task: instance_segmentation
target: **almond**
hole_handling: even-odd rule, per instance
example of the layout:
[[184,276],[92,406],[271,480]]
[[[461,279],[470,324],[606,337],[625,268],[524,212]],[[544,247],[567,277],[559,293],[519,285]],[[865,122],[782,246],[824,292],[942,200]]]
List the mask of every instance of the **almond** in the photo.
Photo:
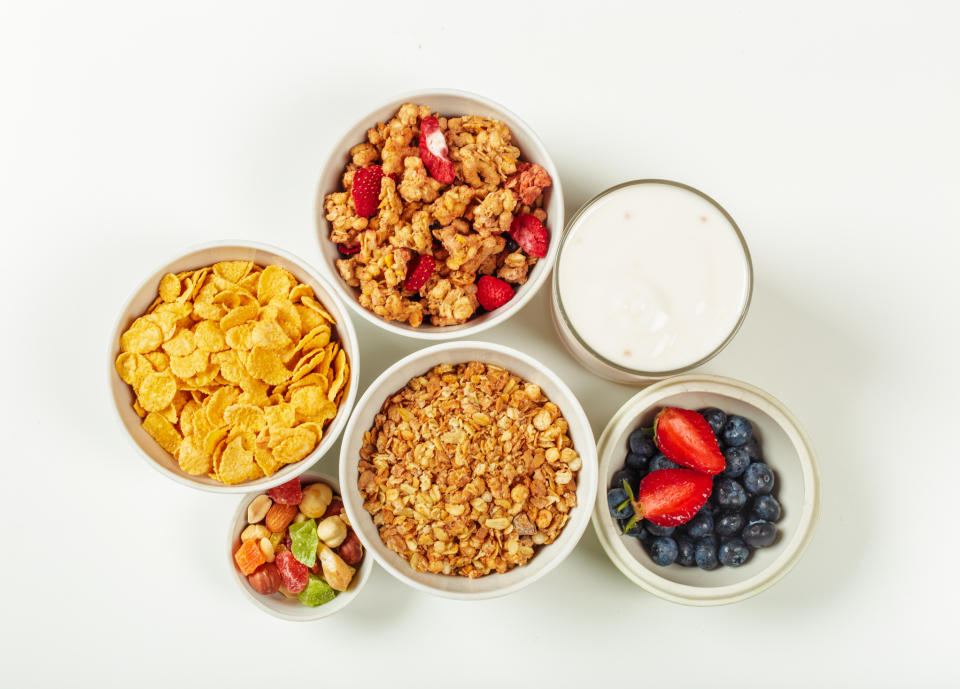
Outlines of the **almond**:
[[297,505],[286,505],[278,503],[274,503],[269,509],[265,516],[265,525],[272,533],[280,533],[284,531],[293,520],[299,510]]

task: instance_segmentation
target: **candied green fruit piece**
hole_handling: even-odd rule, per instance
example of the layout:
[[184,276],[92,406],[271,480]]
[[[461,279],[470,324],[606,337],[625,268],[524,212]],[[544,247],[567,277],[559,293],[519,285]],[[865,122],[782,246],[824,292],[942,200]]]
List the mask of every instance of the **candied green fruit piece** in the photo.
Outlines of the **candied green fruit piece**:
[[291,550],[296,560],[309,567],[313,567],[316,561],[319,540],[315,520],[311,518],[298,524],[291,524],[289,528],[292,544]]
[[299,600],[303,605],[314,607],[327,603],[334,599],[337,595],[335,590],[331,587],[320,577],[310,572],[307,585],[298,595]]

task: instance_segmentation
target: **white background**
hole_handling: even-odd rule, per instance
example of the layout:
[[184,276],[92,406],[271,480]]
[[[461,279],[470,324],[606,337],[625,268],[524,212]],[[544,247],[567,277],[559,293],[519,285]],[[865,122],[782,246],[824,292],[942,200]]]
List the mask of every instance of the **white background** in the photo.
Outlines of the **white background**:
[[[6,686],[376,686],[749,686],[956,684],[958,592],[957,439],[960,105],[958,18],[955,3],[589,3],[455,2],[222,3],[168,2],[1,3],[0,21],[0,226],[3,238],[0,354],[3,434],[0,685]],[[235,499],[189,490],[161,477],[137,456],[115,422],[104,382],[109,332],[127,294],[166,257],[198,241],[231,237],[275,243],[313,261],[318,257],[311,210],[320,166],[339,132],[398,91],[446,85],[479,92],[512,108],[540,134],[561,172],[570,213],[595,193],[627,178],[660,177],[682,180],[712,194],[738,219],[757,266],[754,303],[739,337],[704,369],[744,379],[780,397],[804,423],[820,453],[824,490],[822,522],[808,555],[781,583],[756,599],[718,609],[693,609],[662,602],[634,586],[610,564],[591,530],[566,562],[537,585],[505,599],[465,605],[412,592],[377,567],[362,596],[342,614],[301,626],[269,618],[249,604],[234,586],[221,548]],[[556,344],[545,289],[525,310],[487,337],[535,354],[564,375],[582,401],[598,434],[616,408],[636,390],[588,377]],[[356,322],[362,341],[361,391],[385,365],[417,347]],[[318,465],[334,473],[336,451]]]

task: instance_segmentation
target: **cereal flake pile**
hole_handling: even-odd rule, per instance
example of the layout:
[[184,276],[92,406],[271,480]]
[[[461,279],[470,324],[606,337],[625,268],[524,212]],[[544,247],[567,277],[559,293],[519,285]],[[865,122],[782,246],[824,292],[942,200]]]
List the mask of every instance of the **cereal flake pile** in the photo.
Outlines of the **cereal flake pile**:
[[477,578],[494,572],[502,573],[530,561],[539,545],[550,544],[559,536],[577,502],[577,476],[582,463],[568,434],[568,425],[557,406],[545,398],[540,388],[498,367],[474,361],[466,364],[437,366],[388,398],[365,436],[360,454],[358,487],[384,543],[418,571]]
[[316,448],[328,423],[335,417],[350,375],[349,362],[334,335],[335,322],[314,297],[313,290],[279,265],[261,268],[250,261],[229,261],[177,274],[167,273],[160,281],[157,300],[121,334],[116,370],[136,395],[133,406],[147,432],[178,461],[180,469],[191,476],[205,474],[223,483],[234,484],[270,475],[284,465],[301,460]]
[[490,311],[512,299],[514,286],[525,284],[532,266],[545,255],[549,241],[543,191],[553,183],[544,167],[519,160],[520,150],[511,143],[511,133],[503,122],[479,116],[437,117],[425,106],[404,104],[389,122],[379,124],[367,131],[367,141],[353,146],[342,181],[343,191],[326,195],[324,211],[331,228],[329,239],[337,244],[342,257],[335,265],[349,286],[359,288],[361,305],[388,320],[404,321],[417,328],[427,318],[435,327],[466,323],[482,307]]

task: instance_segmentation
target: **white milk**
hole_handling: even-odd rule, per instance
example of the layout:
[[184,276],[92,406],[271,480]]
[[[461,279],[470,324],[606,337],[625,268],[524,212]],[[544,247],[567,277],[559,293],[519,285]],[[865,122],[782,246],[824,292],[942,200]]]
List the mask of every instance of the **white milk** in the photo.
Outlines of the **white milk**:
[[735,228],[717,206],[693,191],[669,184],[654,182],[626,185],[599,198],[576,219],[559,255],[557,289],[571,329],[595,352],[617,365],[639,372],[657,373],[687,367],[713,354],[736,328],[749,297],[751,280],[747,254]]

